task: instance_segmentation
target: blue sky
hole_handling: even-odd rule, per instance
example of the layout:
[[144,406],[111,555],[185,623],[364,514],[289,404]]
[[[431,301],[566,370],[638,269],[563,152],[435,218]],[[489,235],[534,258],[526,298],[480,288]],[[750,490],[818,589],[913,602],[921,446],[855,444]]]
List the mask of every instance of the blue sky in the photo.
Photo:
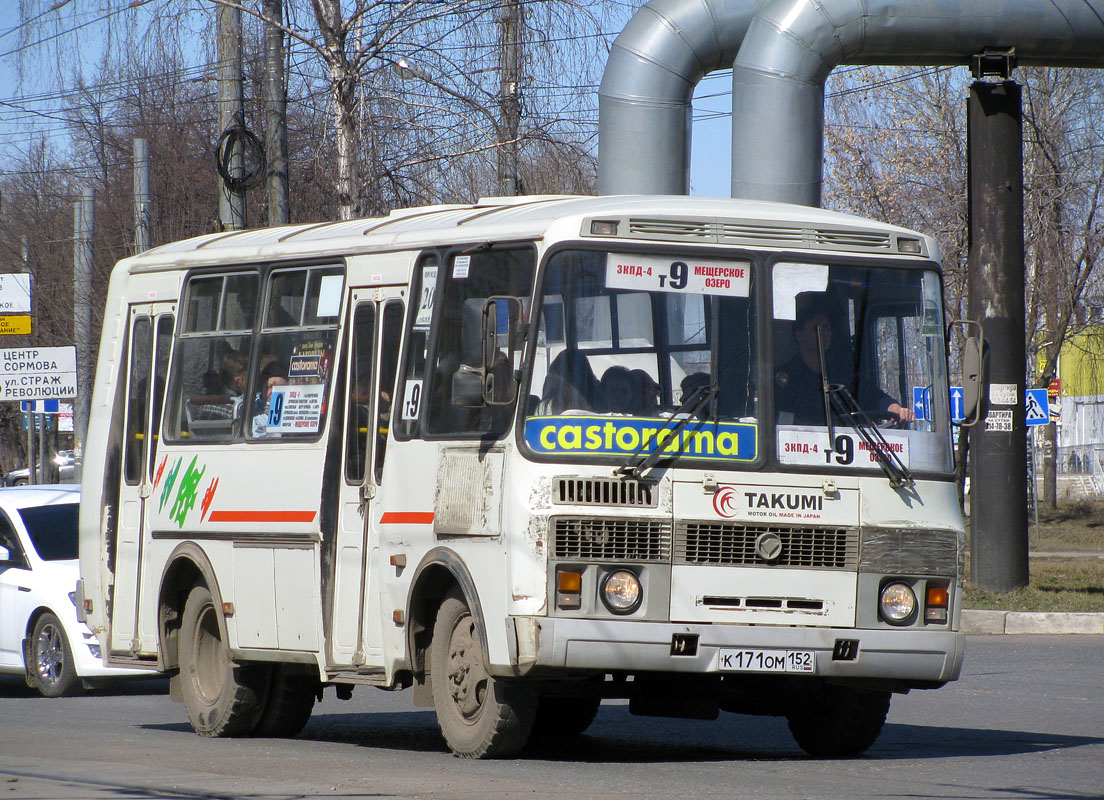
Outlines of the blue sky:
[[[53,75],[57,67],[44,52],[20,51],[18,3],[14,0],[0,0],[0,159],[13,150],[25,151],[34,133],[52,132],[59,147],[64,139],[56,138],[63,127],[61,121],[50,117],[62,104],[55,93],[57,79],[40,79],[23,88],[21,99],[16,70],[16,59],[22,54],[31,68],[31,74]],[[731,72],[726,70],[707,77],[699,84],[695,92],[691,166],[691,194],[728,197],[730,188]],[[94,65],[102,45],[103,25],[93,24],[100,14],[90,7],[75,5],[66,10],[80,13],[68,19],[89,20],[93,22],[80,31],[80,57],[87,69]],[[44,28],[39,36],[49,35]]]

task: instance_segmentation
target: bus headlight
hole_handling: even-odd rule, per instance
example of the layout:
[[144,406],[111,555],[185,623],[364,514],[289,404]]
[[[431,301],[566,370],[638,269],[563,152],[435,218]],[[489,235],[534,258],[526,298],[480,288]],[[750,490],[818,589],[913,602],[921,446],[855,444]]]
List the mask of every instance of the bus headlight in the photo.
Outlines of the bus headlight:
[[915,614],[917,607],[917,601],[916,596],[910,586],[900,582],[895,582],[885,585],[881,590],[879,602],[879,608],[882,618],[891,624],[899,625],[907,623]]
[[600,592],[603,602],[610,611],[615,614],[629,614],[635,611],[641,605],[643,589],[637,575],[628,570],[620,569],[611,572],[606,575],[601,584]]

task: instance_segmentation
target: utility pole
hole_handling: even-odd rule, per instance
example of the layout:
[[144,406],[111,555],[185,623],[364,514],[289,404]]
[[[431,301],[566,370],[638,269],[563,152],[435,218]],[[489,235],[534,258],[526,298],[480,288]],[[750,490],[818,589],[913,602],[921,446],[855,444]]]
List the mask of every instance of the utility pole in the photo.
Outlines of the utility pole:
[[77,359],[77,396],[74,401],[74,428],[75,450],[83,453],[89,418],[93,363],[91,342],[92,338],[92,250],[94,227],[94,211],[95,189],[85,187],[81,200],[75,202],[74,235],[74,278],[73,285],[74,307],[74,336]]
[[147,139],[135,139],[133,143],[133,153],[135,220],[135,252],[140,254],[151,247],[150,180],[149,147]]
[[[267,166],[268,212],[268,224],[272,226],[288,224],[290,220],[289,207],[289,185],[287,151],[286,106],[286,91],[284,81],[284,33],[274,22],[266,22],[264,35],[265,55],[264,89],[266,117],[265,132],[265,145]],[[279,21],[283,19],[283,0],[263,0],[263,15],[270,20]]]
[[[1026,459],[1027,445],[1024,404],[1025,374],[1025,334],[1021,86],[1008,78],[1015,63],[1012,53],[986,53],[975,57],[974,76],[968,103],[968,155],[969,237],[968,267],[969,317],[982,323],[986,341],[985,380],[989,390],[989,415],[970,431],[971,501],[971,579],[983,588],[1002,592],[1025,586],[1029,580]],[[1000,75],[1001,82],[981,81],[985,75]]]
[[[229,174],[235,177],[243,176],[244,162],[240,137],[227,135],[233,129],[244,130],[244,92],[242,78],[242,63],[241,46],[242,18],[240,9],[219,4],[217,8],[218,96],[220,144],[218,157],[226,162]],[[246,227],[244,187],[232,188],[220,175],[219,182],[219,210],[222,230],[239,230]],[[222,153],[223,144],[231,150],[226,154]]]
[[521,113],[520,90],[520,73],[522,58],[523,5],[521,0],[505,0],[501,21],[500,76],[500,91],[499,95],[500,115],[498,151],[498,173],[499,193],[504,196],[522,195],[523,190],[518,170],[518,141]]

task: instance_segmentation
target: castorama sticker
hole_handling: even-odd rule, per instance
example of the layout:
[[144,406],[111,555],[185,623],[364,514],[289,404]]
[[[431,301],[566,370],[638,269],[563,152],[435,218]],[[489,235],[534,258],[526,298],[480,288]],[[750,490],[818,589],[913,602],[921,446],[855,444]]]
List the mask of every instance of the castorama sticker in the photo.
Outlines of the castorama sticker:
[[669,420],[657,418],[611,418],[606,415],[532,416],[525,422],[525,441],[534,452],[552,455],[614,455],[620,458],[650,454],[658,449],[666,456],[705,461],[745,463],[755,461],[757,454],[757,427],[750,423],[694,421],[677,431]]

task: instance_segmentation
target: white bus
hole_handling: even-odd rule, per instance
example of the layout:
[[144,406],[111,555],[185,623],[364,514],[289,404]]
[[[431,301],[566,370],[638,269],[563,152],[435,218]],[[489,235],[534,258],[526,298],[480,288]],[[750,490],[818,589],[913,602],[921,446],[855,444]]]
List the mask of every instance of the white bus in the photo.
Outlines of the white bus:
[[381,218],[215,234],[163,246],[120,262],[111,274],[84,461],[79,602],[109,664],[165,672],[195,731],[206,736],[295,736],[329,684],[345,699],[357,685],[413,690],[414,703],[433,706],[449,748],[464,757],[518,754],[530,736],[581,733],[605,698],[626,699],[636,715],[714,718],[721,712],[784,715],[800,747],[823,756],[862,753],[881,732],[892,693],[939,687],[959,675],[964,653],[959,626],[964,535],[955,486],[939,257],[935,241],[910,231],[819,209],[733,200],[629,196],[511,198],[399,211]]

